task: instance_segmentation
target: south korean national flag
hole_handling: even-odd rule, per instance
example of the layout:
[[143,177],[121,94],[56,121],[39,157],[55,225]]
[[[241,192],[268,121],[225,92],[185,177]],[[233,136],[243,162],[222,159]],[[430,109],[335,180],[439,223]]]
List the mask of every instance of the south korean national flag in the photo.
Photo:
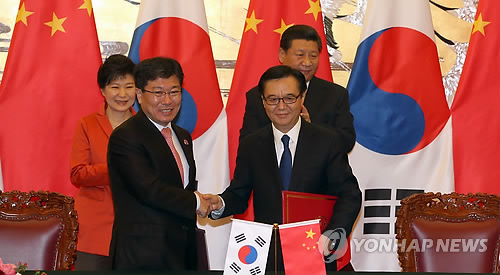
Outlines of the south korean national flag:
[[265,273],[266,266],[273,225],[266,224],[234,219],[232,219],[232,225],[227,253],[224,269],[224,275],[245,274],[256,275]]

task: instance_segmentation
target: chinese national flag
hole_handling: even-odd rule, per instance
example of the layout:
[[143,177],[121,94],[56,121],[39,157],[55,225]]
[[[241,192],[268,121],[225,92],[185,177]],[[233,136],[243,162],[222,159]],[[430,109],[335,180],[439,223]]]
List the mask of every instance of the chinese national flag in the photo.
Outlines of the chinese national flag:
[[455,191],[461,193],[482,192],[500,195],[500,171],[497,166],[500,161],[500,110],[498,106],[500,98],[500,2],[496,0],[480,0],[478,5],[467,54],[462,74],[451,110],[452,114],[454,171],[455,175]]
[[2,165],[3,182],[5,190],[45,190],[58,192],[73,196],[78,188],[72,186],[69,179],[71,142],[78,118],[96,111],[103,100],[96,81],[98,67],[102,63],[91,0],[21,0],[0,89],[0,116],[2,120],[0,131],[0,158]]
[[279,226],[279,230],[285,273],[288,275],[315,274],[326,274],[326,270],[323,255],[320,251],[319,247],[319,241],[321,234],[319,220],[315,220],[311,221],[301,222],[282,225]]

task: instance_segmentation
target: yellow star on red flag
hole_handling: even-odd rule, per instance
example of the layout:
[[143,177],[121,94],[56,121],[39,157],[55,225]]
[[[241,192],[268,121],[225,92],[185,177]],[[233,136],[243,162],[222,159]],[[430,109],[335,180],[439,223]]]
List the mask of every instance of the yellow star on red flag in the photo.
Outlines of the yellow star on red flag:
[[314,240],[314,235],[318,233],[314,232],[312,228],[310,228],[310,230],[304,232],[307,234],[306,239],[311,238],[313,241],[313,243],[312,244],[310,240],[306,246],[306,243],[302,243],[302,248],[303,246],[306,250],[315,249],[316,249],[316,245],[318,245],[318,244],[317,240],[315,243]]
[[311,0],[308,0],[310,6],[308,10],[304,13],[307,14],[313,14],[316,22],[317,20],[318,14],[321,13],[320,0],[318,0],[315,2]]
[[246,24],[245,32],[246,32],[251,29],[256,33],[258,33],[257,29],[257,25],[263,21],[262,19],[256,19],[255,14],[255,10],[254,10],[249,18],[246,18]]
[[492,22],[484,21],[483,22],[482,15],[481,13],[480,13],[477,19],[474,23],[474,27],[472,33],[473,34],[478,31],[481,32],[485,37],[484,27]]
[[26,11],[25,7],[25,3],[22,3],[21,7],[18,12],[16,19],[16,23],[20,21],[22,21],[27,27],[27,17],[33,14],[33,13],[34,12]]
[[88,15],[91,16],[92,12],[92,5],[91,0],[82,0],[85,2],[77,9],[87,9]]
[[54,35],[56,31],[66,32],[63,26],[62,25],[67,18],[67,17],[62,18],[58,18],[55,13],[54,11],[53,13],[53,17],[52,21],[44,23],[46,25],[51,27],[52,28],[51,35],[52,36]]
[[305,232],[307,234],[306,239],[309,238],[313,239],[315,234],[316,234],[311,228],[310,230]]
[[274,32],[279,33],[281,38],[281,36],[285,30],[294,25],[293,23],[288,25],[285,23],[283,19],[281,19],[281,24],[280,28],[274,30]]

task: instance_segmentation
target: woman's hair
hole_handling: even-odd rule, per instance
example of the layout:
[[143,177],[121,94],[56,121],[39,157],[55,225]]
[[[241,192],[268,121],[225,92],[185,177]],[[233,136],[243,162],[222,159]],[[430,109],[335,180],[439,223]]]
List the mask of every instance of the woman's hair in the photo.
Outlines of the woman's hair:
[[120,54],[116,54],[108,57],[105,61],[100,67],[97,74],[97,78],[98,84],[101,89],[105,88],[106,86],[114,80],[122,78],[128,75],[133,76],[134,70],[135,65],[131,59],[126,56]]

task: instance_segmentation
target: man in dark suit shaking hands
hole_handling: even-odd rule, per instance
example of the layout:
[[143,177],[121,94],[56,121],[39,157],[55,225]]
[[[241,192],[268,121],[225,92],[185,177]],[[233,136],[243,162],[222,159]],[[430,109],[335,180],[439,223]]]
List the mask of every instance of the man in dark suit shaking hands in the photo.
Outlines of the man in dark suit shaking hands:
[[[211,202],[211,218],[217,218],[242,213],[247,209],[249,197],[253,190],[255,221],[270,224],[283,222],[281,190],[284,190],[338,196],[333,215],[325,230],[344,229],[347,237],[351,232],[353,225],[358,215],[361,204],[361,193],[356,179],[349,165],[347,155],[333,137],[335,133],[330,129],[307,122],[300,116],[306,84],[304,75],[299,71],[283,65],[269,68],[262,76],[258,85],[261,101],[267,115],[272,123],[243,138],[239,145],[234,176],[229,187],[219,196],[207,194],[201,197]],[[271,246],[267,268],[272,270],[274,265],[274,252]],[[278,268],[282,270],[281,252],[278,245]],[[336,262],[327,265],[327,270],[337,271]]]
[[192,138],[187,131],[175,125],[172,121],[176,116],[181,106],[183,74],[180,64],[176,60],[162,57],[157,57],[141,61],[136,66],[134,73],[138,100],[141,106],[141,110],[114,130],[109,140],[108,151],[108,164],[115,215],[110,252],[113,259],[113,268],[120,270],[134,269],[191,270],[196,268],[196,244],[195,240],[196,214],[205,215],[209,206],[197,193],[196,169],[193,155]]
[[[319,78],[315,76],[319,63],[319,55],[322,49],[322,42],[320,37],[313,27],[305,25],[295,25],[290,27],[282,34],[279,51],[279,59],[282,65],[286,65],[298,70],[304,74],[307,85],[307,92],[303,96],[304,103],[301,111],[301,115],[306,121],[332,129],[335,135],[340,150],[347,153],[351,151],[355,143],[356,137],[353,122],[353,117],[350,111],[349,98],[347,90],[343,87],[339,85]],[[240,130],[240,141],[245,136],[261,128],[270,123],[270,120],[264,110],[258,89],[256,87],[247,92],[245,111],[242,128]]]

